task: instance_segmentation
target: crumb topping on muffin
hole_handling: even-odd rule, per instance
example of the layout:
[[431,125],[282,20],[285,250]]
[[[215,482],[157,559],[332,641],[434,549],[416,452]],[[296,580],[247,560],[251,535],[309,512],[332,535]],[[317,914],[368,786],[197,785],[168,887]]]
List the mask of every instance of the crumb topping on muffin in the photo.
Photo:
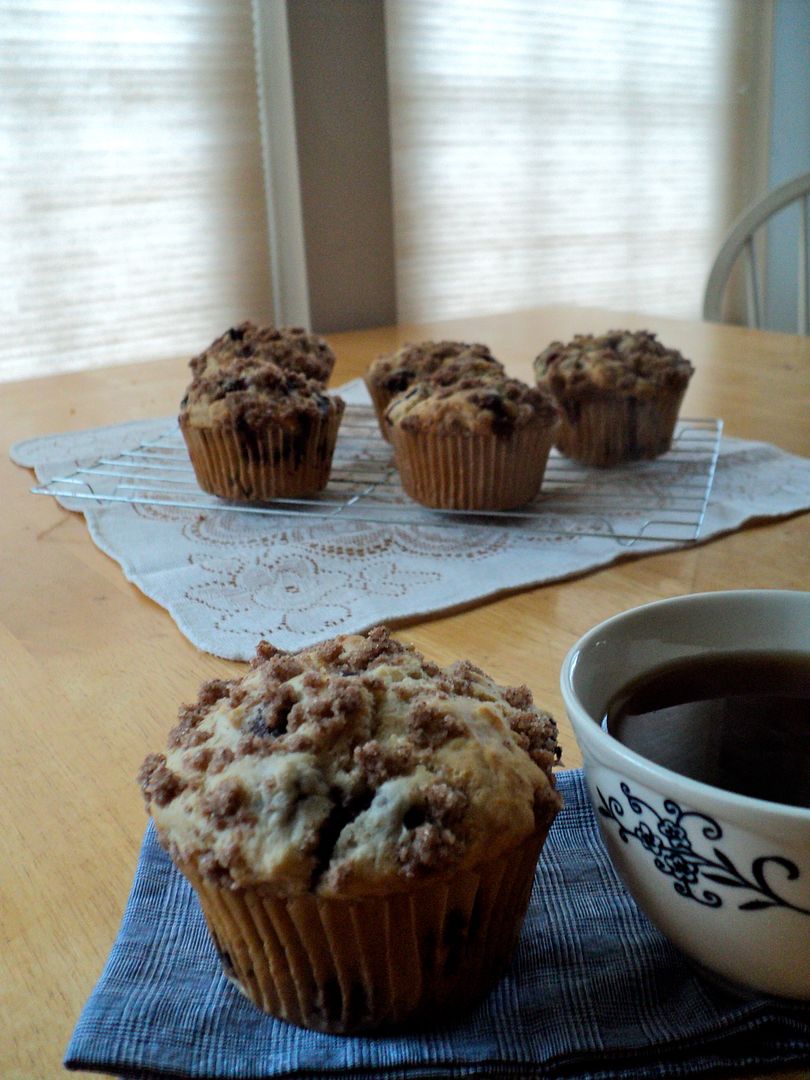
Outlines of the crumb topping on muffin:
[[466,370],[457,378],[444,382],[440,376],[419,381],[394,399],[386,411],[386,421],[410,432],[427,431],[457,434],[508,436],[515,430],[538,420],[549,426],[557,423],[557,409],[548,393],[536,386],[531,387],[521,381],[499,373],[489,374]]
[[606,393],[643,398],[654,394],[662,388],[681,389],[686,386],[694,370],[691,363],[679,351],[663,346],[653,332],[643,331],[612,331],[602,336],[576,335],[570,343],[552,342],[533,362],[539,384],[546,387],[557,397],[579,397]]
[[299,653],[284,653],[263,642],[243,679],[206,683],[196,704],[182,709],[165,753],[151,754],[138,776],[160,836],[174,858],[227,888],[267,886],[276,895],[373,895],[412,887],[421,879],[485,860],[528,837],[540,821],[549,821],[561,804],[550,772],[559,756],[555,721],[534,706],[527,687],[501,687],[468,661],[441,669],[379,627],[363,635],[346,635]]
[[471,363],[482,369],[503,372],[503,366],[491,353],[487,345],[453,341],[427,342],[417,344],[406,344],[392,354],[380,356],[371,364],[368,374],[369,380],[390,395],[400,394],[418,379],[439,374],[445,368],[451,365],[456,372],[466,364]]
[[307,378],[298,371],[286,369],[270,361],[249,356],[236,358],[227,366],[200,370],[195,376],[181,406],[180,421],[198,427],[218,426],[233,429],[243,435],[274,425],[295,433],[308,425],[308,421],[327,418],[331,413],[343,414],[344,402],[337,395],[327,395],[321,382]]
[[328,382],[335,364],[335,355],[326,340],[299,327],[283,327],[258,326],[250,321],[245,321],[224,333],[205,350],[189,362],[194,378],[212,374],[219,369],[229,369],[240,360],[251,359],[257,362],[270,362],[286,370],[297,372],[324,385]]
[[181,403],[180,422],[195,427],[226,427],[244,434],[261,430],[271,425],[278,425],[290,432],[300,432],[310,420],[323,419],[335,412],[342,414],[345,403],[338,397],[326,395],[324,388],[334,365],[334,354],[324,339],[298,328],[259,327],[250,322],[245,322],[225,333],[204,351],[190,361],[192,380]]

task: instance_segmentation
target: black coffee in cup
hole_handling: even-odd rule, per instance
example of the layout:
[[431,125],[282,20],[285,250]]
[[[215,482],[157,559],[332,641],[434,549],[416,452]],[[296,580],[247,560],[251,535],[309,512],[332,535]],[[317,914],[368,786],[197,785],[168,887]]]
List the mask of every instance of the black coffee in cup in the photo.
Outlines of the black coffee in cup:
[[810,808],[810,656],[796,653],[743,652],[681,659],[654,669],[631,681],[610,701],[603,724],[611,735],[645,758],[688,777],[735,793],[781,803]]

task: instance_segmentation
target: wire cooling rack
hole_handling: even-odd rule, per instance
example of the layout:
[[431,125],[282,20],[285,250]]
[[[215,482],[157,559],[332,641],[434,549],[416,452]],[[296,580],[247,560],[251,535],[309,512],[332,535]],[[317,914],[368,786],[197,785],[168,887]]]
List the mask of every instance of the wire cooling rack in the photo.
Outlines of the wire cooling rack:
[[645,541],[680,545],[698,540],[713,484],[722,432],[721,419],[683,419],[678,423],[670,452],[652,461],[631,463],[608,469],[585,468],[552,451],[539,497],[518,511],[482,512],[430,510],[412,501],[401,489],[390,446],[382,438],[371,406],[348,405],[341,425],[328,486],[319,496],[307,499],[281,499],[261,505],[232,503],[206,494],[197,485],[180,431],[175,425],[156,438],[32,488],[32,492],[78,501],[159,505],[205,511],[223,511],[272,517],[298,516],[437,526],[498,526],[558,536],[596,536],[613,538],[622,547]]

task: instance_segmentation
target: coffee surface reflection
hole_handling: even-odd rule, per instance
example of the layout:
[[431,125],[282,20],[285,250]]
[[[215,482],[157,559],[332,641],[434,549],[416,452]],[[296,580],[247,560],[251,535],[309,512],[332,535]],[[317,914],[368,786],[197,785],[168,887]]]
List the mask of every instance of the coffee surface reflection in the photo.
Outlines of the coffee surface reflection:
[[688,777],[740,794],[780,803],[810,808],[810,657],[804,654],[751,652],[686,658],[649,671],[624,687],[610,702],[602,724],[615,738],[649,760]]

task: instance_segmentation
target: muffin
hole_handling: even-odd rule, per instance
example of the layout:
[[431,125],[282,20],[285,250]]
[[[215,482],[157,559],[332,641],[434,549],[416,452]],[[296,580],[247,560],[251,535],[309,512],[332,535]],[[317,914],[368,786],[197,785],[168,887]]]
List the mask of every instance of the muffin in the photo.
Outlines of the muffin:
[[290,328],[260,327],[248,320],[225,332],[200,354],[190,361],[193,376],[211,374],[222,368],[229,368],[240,359],[252,359],[271,362],[286,370],[295,371],[325,386],[328,382],[335,364],[335,356],[326,339],[297,327]]
[[389,434],[384,418],[386,409],[393,398],[407,389],[416,381],[435,375],[448,366],[455,368],[460,364],[471,364],[503,373],[503,366],[491,353],[486,345],[452,341],[428,342],[418,344],[406,344],[393,353],[380,356],[373,361],[366,375],[365,379],[383,436],[388,440]]
[[578,335],[568,344],[553,342],[534,361],[537,384],[549,391],[560,407],[562,418],[555,445],[565,455],[585,465],[611,466],[624,461],[655,458],[669,450],[681,403],[694,368],[677,350],[664,347],[649,331],[613,331],[603,336]]
[[414,500],[433,508],[467,510],[505,510],[517,508],[532,500],[540,489],[559,418],[556,407],[547,393],[503,374],[482,375],[478,373],[444,383],[441,378],[417,382],[393,400],[385,415],[403,488]]
[[335,1033],[361,1032],[447,1018],[476,1002],[505,970],[519,935],[540,850],[561,802],[551,773],[558,756],[555,721],[534,707],[527,687],[501,687],[468,661],[440,668],[378,627],[364,635],[346,635],[298,653],[284,653],[263,642],[243,679],[205,683],[196,704],[182,709],[165,753],[149,755],[138,777],[161,842],[196,892],[226,976],[262,1010],[300,1026]]
[[[315,350],[294,352],[287,339],[269,337],[262,347],[251,347],[252,331],[239,339],[240,328],[235,328],[190,363],[193,379],[181,404],[179,422],[199,486],[208,493],[238,501],[258,501],[314,495],[327,485],[344,402],[339,397],[325,394],[323,382],[331,369],[328,359]],[[306,372],[318,372],[318,378],[307,377]]]

